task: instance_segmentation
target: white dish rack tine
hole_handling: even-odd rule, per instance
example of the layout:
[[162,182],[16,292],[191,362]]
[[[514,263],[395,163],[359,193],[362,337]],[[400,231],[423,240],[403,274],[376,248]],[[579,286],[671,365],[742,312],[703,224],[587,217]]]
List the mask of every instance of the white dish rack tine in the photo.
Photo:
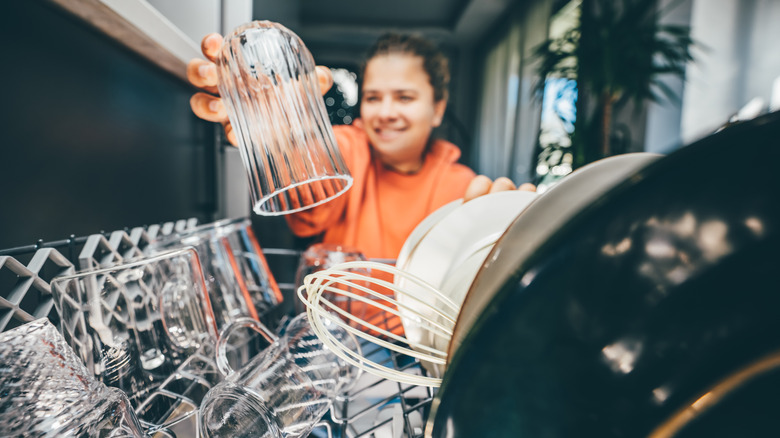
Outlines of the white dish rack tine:
[[[298,290],[298,296],[304,302],[313,330],[324,344],[344,360],[365,371],[381,378],[407,384],[437,387],[441,384],[441,379],[417,374],[385,366],[373,360],[368,354],[352,351],[336,339],[325,327],[324,319],[334,323],[371,344],[424,362],[445,365],[447,361],[447,352],[434,348],[429,341],[410,339],[402,333],[378,326],[373,320],[377,314],[385,321],[389,319],[399,319],[407,330],[412,326],[422,328],[431,336],[440,337],[448,344],[457,316],[458,306],[436,289],[413,275],[389,265],[370,261],[354,261],[344,263],[308,275]],[[385,278],[401,276],[419,286],[409,291],[390,282]],[[342,296],[352,300],[348,309],[344,309]],[[411,300],[399,300],[399,296]]]

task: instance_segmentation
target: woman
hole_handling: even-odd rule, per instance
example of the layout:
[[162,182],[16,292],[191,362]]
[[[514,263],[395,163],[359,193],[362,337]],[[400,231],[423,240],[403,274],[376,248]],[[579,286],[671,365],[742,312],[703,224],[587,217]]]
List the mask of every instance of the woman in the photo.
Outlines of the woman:
[[[406,239],[420,221],[444,204],[460,198],[470,199],[486,193],[517,188],[508,178],[499,178],[494,182],[484,176],[477,177],[471,169],[457,163],[461,153],[456,146],[448,142],[431,138],[432,130],[441,124],[447,103],[449,76],[447,60],[430,42],[419,37],[389,34],[380,38],[370,50],[363,68],[360,109],[361,119],[351,126],[335,126],[334,132],[339,148],[354,179],[353,187],[344,195],[316,208],[286,216],[293,233],[302,237],[322,235],[322,242],[351,246],[359,249],[369,258],[395,259]],[[191,99],[192,110],[201,118],[222,123],[231,144],[236,142],[220,99],[202,92]],[[188,76],[193,84],[212,92],[216,92],[217,76],[213,63],[194,59],[188,66]],[[204,38],[202,48],[206,57],[213,61],[223,41],[216,33]],[[331,87],[332,81],[329,70],[319,67],[317,71],[323,93]],[[533,185],[524,185],[520,189],[533,190]]]

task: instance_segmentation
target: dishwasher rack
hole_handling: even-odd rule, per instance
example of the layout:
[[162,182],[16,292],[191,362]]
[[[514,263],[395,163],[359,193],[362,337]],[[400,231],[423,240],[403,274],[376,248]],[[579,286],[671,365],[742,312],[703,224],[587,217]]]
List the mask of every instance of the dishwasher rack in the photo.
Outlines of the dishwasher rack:
[[[46,317],[59,328],[59,316],[53,304],[50,283],[57,276],[72,274],[79,270],[118,263],[142,254],[145,247],[157,237],[197,226],[197,219],[186,219],[162,224],[108,232],[47,242],[39,241],[32,245],[0,250],[0,333],[36,319]],[[434,389],[392,382],[363,372],[351,388],[337,397],[323,420],[315,427],[310,436],[320,438],[422,437],[425,423],[434,395]],[[152,437],[196,437],[196,423],[199,403],[208,390],[223,379],[216,366],[213,345],[204,345],[146,397],[137,397],[136,412],[141,422]],[[295,250],[272,248],[263,250],[278,284],[286,299],[295,297],[294,271],[301,253]],[[426,373],[418,360],[366,342],[361,346],[366,356],[383,365],[409,373]],[[270,309],[268,314],[279,315],[278,309]]]

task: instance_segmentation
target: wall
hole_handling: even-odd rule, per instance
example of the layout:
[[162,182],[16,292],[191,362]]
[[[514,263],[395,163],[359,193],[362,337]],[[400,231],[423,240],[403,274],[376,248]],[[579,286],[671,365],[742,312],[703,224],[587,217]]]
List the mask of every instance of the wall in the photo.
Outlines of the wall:
[[[659,153],[663,153],[680,146],[681,139],[682,99],[684,91],[684,82],[682,78],[674,77],[666,77],[661,79],[679,98],[678,102],[665,101],[661,103],[650,102],[647,106],[647,119],[645,141],[645,151]],[[691,18],[691,2],[687,1],[681,2],[677,0],[663,0],[659,2],[659,8],[669,8],[672,4],[674,7],[662,16],[662,24],[689,25]]]
[[[687,0],[668,18],[673,22],[690,24],[692,36],[698,45],[693,51],[695,62],[687,68],[685,84],[677,82],[670,85],[682,95],[682,103],[675,105],[651,106],[647,128],[646,151],[667,152],[683,144],[687,144],[711,133],[725,123],[744,106],[754,98],[759,97],[768,105],[771,96],[773,83],[780,75],[780,58],[777,54],[776,42],[780,39],[780,2],[773,0]],[[673,0],[665,0],[661,3],[669,3]]]
[[187,0],[187,7],[182,7],[182,2],[179,0],[148,0],[150,4],[169,20],[193,41],[199,44],[203,36],[213,32],[222,32],[222,26],[221,22],[222,14],[222,0]]
[[74,234],[78,235],[192,217],[205,221],[211,219],[215,210],[214,156],[214,127],[196,119],[189,109],[188,101],[192,91],[189,86],[109,40],[86,25],[45,1],[29,0],[7,4],[0,18],[0,33],[5,44],[5,60],[0,79],[4,85],[4,113],[0,121],[3,137],[0,161],[0,248],[29,244],[38,239],[55,240]]

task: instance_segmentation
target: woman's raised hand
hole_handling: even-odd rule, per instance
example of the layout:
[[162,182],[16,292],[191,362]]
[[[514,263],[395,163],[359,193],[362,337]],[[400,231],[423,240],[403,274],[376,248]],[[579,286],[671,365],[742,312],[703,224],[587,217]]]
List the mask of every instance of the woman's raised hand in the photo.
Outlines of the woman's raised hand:
[[202,52],[207,59],[192,59],[187,65],[187,78],[195,86],[205,91],[194,94],[190,100],[191,107],[196,116],[204,120],[221,123],[225,128],[226,135],[231,144],[236,145],[237,143],[224,106],[218,95],[217,85],[218,79],[215,60],[223,40],[222,36],[216,33],[212,33],[203,38],[201,45]]
[[[205,91],[194,94],[190,100],[191,109],[197,117],[208,121],[221,123],[225,130],[226,137],[231,144],[237,145],[237,141],[224,106],[217,88],[218,78],[215,61],[223,41],[223,37],[215,32],[204,37],[201,44],[201,48],[206,59],[192,59],[187,66],[187,78],[195,86]],[[322,95],[326,93],[333,84],[332,74],[328,68],[323,66],[317,66],[316,70]]]

